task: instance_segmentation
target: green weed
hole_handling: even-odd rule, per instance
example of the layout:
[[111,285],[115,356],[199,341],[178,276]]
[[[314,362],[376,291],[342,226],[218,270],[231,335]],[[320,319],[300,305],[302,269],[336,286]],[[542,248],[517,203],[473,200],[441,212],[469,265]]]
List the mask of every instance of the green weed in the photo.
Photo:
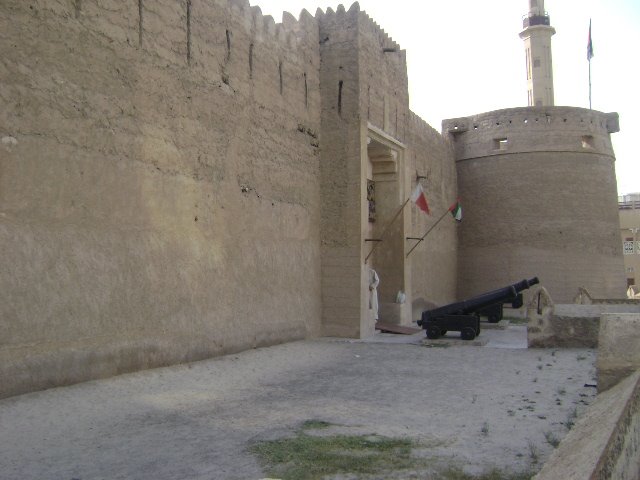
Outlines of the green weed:
[[302,431],[296,437],[262,442],[252,446],[250,450],[259,457],[270,476],[284,480],[319,480],[329,475],[348,474],[366,475],[375,473],[394,472],[428,466],[426,460],[413,457],[411,453],[416,444],[411,439],[402,439],[388,438],[375,435],[365,436],[339,435],[318,437],[309,435]]
[[559,447],[560,441],[552,432],[548,431],[544,435],[547,442],[550,445],[554,448],[555,448]]

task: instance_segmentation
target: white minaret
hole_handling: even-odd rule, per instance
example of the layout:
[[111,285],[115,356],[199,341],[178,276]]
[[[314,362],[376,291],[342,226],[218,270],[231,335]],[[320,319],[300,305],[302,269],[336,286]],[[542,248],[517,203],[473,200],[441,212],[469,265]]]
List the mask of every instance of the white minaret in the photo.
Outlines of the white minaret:
[[544,8],[544,0],[529,0],[529,11],[523,20],[523,30],[519,35],[524,41],[525,47],[528,90],[528,106],[554,106],[553,72],[552,66],[551,37],[556,33],[554,28],[550,26],[550,18]]

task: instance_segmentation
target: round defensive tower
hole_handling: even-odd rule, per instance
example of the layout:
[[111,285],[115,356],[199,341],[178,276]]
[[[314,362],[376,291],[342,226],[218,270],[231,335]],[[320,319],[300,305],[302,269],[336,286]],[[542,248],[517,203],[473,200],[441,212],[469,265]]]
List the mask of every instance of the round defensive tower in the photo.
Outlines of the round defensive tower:
[[443,122],[443,133],[451,137],[455,147],[459,192],[464,215],[459,231],[458,294],[463,298],[537,275],[557,303],[571,302],[580,287],[586,287],[594,297],[619,298],[624,296],[625,283],[622,250],[620,242],[614,155],[610,134],[619,131],[618,115],[579,108],[546,106],[506,109]]

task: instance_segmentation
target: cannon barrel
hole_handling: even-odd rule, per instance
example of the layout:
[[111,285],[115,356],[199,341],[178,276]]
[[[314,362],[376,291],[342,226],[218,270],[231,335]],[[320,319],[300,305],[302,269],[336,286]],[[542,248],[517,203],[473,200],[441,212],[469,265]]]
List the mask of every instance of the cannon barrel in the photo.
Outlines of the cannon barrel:
[[526,279],[511,285],[479,295],[463,301],[450,304],[434,309],[422,312],[421,320],[417,323],[421,325],[428,320],[447,315],[465,315],[477,313],[478,311],[495,304],[510,302],[516,299],[521,291],[539,283],[538,277],[535,277],[528,280]]

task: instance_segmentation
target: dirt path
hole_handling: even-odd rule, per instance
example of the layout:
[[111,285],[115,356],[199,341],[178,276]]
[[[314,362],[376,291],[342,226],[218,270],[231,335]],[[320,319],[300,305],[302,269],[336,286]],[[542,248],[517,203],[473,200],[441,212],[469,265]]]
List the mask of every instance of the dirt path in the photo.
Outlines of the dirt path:
[[344,342],[321,339],[255,350],[189,365],[153,370],[16,397],[0,401],[0,477],[4,480],[50,479],[257,479],[267,476],[247,447],[253,442],[290,436],[307,420],[326,421],[350,433],[414,438],[431,446],[421,454],[448,458],[451,463],[475,474],[493,466],[522,470],[534,463],[541,464],[552,450],[549,439],[561,439],[567,431],[565,424],[595,397],[595,389],[583,385],[593,381],[595,353],[589,350],[534,350],[465,346],[430,348],[413,343]]

